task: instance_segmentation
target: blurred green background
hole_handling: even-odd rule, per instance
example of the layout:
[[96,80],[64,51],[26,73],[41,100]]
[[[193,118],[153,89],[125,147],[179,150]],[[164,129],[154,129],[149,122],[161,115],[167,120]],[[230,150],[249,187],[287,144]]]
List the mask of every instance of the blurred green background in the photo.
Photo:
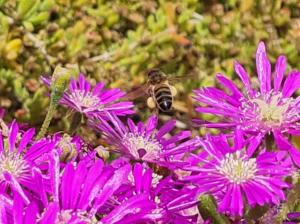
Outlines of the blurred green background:
[[[272,64],[279,54],[286,54],[288,58],[289,68],[300,69],[299,57],[300,45],[300,3],[296,0],[260,0],[198,1],[194,0],[176,1],[140,1],[67,0],[0,0],[0,107],[5,108],[9,119],[15,116],[18,120],[38,126],[42,123],[48,106],[47,91],[38,79],[42,75],[50,74],[57,65],[74,68],[88,75],[91,80],[105,82],[111,87],[118,87],[127,92],[145,82],[145,70],[155,67],[162,69],[165,73],[184,76],[192,73],[196,78],[183,80],[175,85],[179,91],[176,117],[194,116],[191,98],[191,90],[200,86],[214,84],[214,74],[221,72],[232,78],[236,78],[233,71],[233,60],[239,60],[251,74],[255,74],[255,50],[259,40],[265,40]],[[150,113],[144,101],[137,101],[137,112],[143,116]],[[54,123],[59,121],[64,115],[64,111],[57,113]]]

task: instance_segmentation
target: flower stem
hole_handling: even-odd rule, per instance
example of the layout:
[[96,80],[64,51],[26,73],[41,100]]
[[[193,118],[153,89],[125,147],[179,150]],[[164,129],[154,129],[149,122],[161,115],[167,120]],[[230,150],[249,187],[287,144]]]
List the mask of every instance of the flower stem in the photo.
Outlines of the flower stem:
[[73,135],[74,134],[81,123],[82,119],[82,114],[77,112],[75,112],[75,115],[74,113],[72,119],[69,130],[70,135]]
[[50,104],[46,117],[43,122],[42,126],[37,136],[37,139],[41,139],[46,133],[50,124],[51,121],[53,117],[58,104],[56,101],[51,99]]
[[58,104],[60,99],[61,98],[68,83],[70,78],[71,74],[70,70],[60,67],[56,67],[53,74],[52,78],[51,89],[50,103],[48,111],[46,117],[38,134],[36,139],[41,139],[46,133],[49,127],[51,121],[53,117]]

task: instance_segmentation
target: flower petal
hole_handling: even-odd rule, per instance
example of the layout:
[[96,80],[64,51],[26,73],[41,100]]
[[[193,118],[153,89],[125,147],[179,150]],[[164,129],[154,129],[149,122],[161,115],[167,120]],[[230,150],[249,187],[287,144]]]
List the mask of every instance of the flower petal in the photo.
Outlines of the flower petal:
[[15,120],[14,120],[11,125],[10,127],[9,134],[9,150],[12,151],[14,150],[16,140],[19,128],[18,125]]
[[265,94],[266,93],[271,90],[271,65],[266,53],[265,44],[262,42],[260,42],[257,49],[256,56],[256,66],[259,82],[260,80],[260,87],[261,93]]
[[238,74],[239,77],[242,81],[246,89],[247,93],[252,93],[253,90],[252,89],[250,81],[249,76],[245,70],[242,65],[240,65],[236,60],[234,63],[235,72]]
[[282,95],[285,97],[289,97],[293,95],[294,92],[298,89],[299,89],[300,85],[300,72],[296,71],[293,71],[289,73],[286,80],[285,80],[282,91]]
[[275,92],[278,92],[280,89],[286,67],[286,58],[284,55],[280,55],[277,60],[275,65],[274,80],[274,88]]

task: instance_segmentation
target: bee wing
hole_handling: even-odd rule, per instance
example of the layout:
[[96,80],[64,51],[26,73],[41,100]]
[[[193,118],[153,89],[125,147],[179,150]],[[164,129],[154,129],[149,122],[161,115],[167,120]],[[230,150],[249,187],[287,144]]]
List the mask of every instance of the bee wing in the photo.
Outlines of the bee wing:
[[148,95],[148,94],[147,90],[148,91],[149,86],[148,84],[144,84],[144,85],[134,90],[133,90],[124,96],[124,99],[129,100],[133,100],[138,98],[144,95]]
[[172,84],[173,84],[180,81],[192,79],[199,79],[199,78],[198,74],[186,74],[188,75],[176,76],[170,75],[168,78],[169,83]]

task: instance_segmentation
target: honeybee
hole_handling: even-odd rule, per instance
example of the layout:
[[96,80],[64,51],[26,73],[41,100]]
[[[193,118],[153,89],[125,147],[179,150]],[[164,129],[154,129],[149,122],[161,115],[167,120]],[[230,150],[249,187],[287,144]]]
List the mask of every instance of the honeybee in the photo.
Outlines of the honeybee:
[[165,112],[170,112],[172,108],[174,102],[174,98],[177,94],[177,90],[174,86],[170,84],[170,81],[173,81],[187,77],[170,77],[168,76],[160,70],[155,68],[148,71],[147,76],[148,79],[146,84],[139,88],[127,94],[125,98],[131,100],[135,99],[144,94],[148,95],[147,106],[151,109],[155,109],[155,107],[158,111]]

